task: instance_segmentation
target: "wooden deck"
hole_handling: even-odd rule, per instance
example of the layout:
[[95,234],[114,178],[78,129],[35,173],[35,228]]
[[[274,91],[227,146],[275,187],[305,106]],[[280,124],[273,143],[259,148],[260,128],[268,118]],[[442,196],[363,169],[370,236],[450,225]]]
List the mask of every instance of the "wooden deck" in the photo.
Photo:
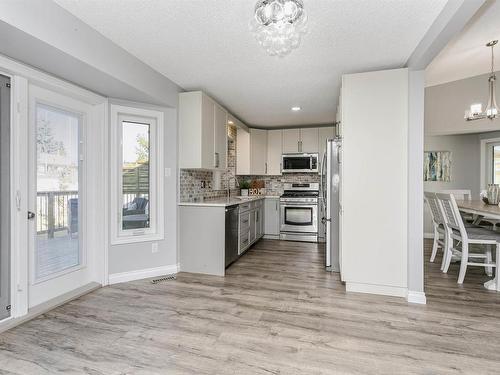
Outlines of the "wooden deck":
[[70,238],[66,232],[56,233],[54,238],[47,238],[47,235],[38,235],[36,240],[37,244],[37,256],[38,268],[37,277],[41,278],[77,265],[79,264],[79,257],[78,238]]
[[146,281],[131,282],[103,288],[60,307],[34,320],[0,335],[0,374],[288,374],[500,374],[500,294],[485,290],[481,285],[487,278],[480,269],[471,268],[462,287],[456,284],[458,265],[452,265],[448,276],[439,271],[439,256],[435,264],[429,264],[430,243],[426,241],[426,288],[428,306],[408,305],[403,299],[359,294],[347,294],[337,275],[323,271],[323,250],[318,245],[262,240],[229,269],[225,278],[179,273],[177,280],[154,285]]

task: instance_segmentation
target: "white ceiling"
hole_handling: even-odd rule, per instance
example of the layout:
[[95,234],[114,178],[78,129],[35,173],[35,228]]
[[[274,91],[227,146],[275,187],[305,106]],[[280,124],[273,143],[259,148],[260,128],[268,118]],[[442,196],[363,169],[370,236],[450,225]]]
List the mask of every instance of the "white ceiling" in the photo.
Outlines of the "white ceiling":
[[[453,39],[450,42],[432,62],[426,70],[426,82],[427,86],[431,86],[479,75],[490,72],[491,50],[484,45],[488,42],[495,39],[500,40],[500,0],[488,0],[468,23],[464,30]],[[495,62],[496,70],[500,69],[500,44],[495,47]]]
[[[54,0],[61,6],[137,57],[187,90],[203,89],[247,124],[267,127],[330,123],[334,121],[340,85],[341,74],[403,66],[445,4],[447,0],[304,0],[309,19],[309,31],[298,50],[283,59],[267,56],[247,29],[256,0]],[[291,106],[302,106],[301,112],[290,112]]]

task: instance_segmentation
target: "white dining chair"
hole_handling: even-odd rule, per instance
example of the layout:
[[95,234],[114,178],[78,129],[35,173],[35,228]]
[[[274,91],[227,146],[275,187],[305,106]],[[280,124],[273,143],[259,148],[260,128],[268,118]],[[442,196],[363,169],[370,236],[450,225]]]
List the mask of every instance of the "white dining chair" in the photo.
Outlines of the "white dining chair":
[[431,216],[433,227],[434,236],[433,241],[432,254],[431,252],[430,263],[434,262],[438,250],[440,247],[443,251],[443,259],[441,269],[443,269],[445,262],[445,256],[447,253],[448,240],[449,236],[442,211],[435,193],[431,192],[424,192],[425,201],[426,201],[430,209]]
[[[442,272],[447,272],[453,255],[460,255],[461,261],[458,283],[462,284],[464,280],[468,266],[479,266],[484,267],[487,275],[492,276],[492,268],[497,268],[497,272],[500,265],[500,233],[484,228],[476,226],[465,226],[456,202],[454,195],[449,193],[437,193],[436,195],[442,208],[444,215],[445,223],[448,228],[451,239],[460,242],[460,248],[456,248],[452,241],[448,249],[446,256],[446,263]],[[484,253],[473,253],[469,252],[469,245],[485,245]],[[495,247],[497,256],[496,263],[492,262],[492,247]]]
[[447,190],[442,190],[438,193],[451,194],[454,196],[456,200],[469,200],[469,202],[472,198],[472,194],[470,189],[451,189]]
[[[483,217],[475,217],[471,214],[467,214],[461,213],[462,217],[464,218],[466,222],[473,222],[480,226],[489,227],[493,230],[497,230],[497,225],[500,224],[500,220],[487,218]],[[440,193],[451,194],[458,200],[468,201],[472,200],[472,194],[470,189],[451,189],[447,190],[443,190],[439,191]]]

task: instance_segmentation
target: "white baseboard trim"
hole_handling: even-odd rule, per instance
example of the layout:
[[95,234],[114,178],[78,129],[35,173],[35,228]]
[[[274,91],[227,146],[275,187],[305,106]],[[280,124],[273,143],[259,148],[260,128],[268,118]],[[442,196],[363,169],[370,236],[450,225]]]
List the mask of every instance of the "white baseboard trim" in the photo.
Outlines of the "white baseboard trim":
[[424,292],[410,291],[408,291],[407,296],[407,300],[409,303],[420,304],[426,304],[426,297]]
[[424,233],[424,239],[432,239],[434,238],[434,234],[432,233]]
[[363,293],[381,295],[400,297],[407,297],[408,291],[407,293],[407,288],[390,286],[370,284],[350,282],[346,282],[346,291],[349,292]]
[[177,264],[171,265],[151,268],[124,272],[112,274],[109,275],[109,285],[143,279],[178,273],[179,269],[179,265]]

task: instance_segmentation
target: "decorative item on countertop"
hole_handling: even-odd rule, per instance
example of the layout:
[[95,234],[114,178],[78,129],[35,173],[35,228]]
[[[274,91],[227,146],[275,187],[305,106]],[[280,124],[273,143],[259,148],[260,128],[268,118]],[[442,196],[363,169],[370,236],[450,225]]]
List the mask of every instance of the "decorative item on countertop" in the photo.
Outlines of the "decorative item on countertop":
[[486,191],[486,194],[482,196],[482,199],[484,203],[492,205],[498,205],[500,202],[500,186],[497,184],[488,184],[488,187]]
[[239,183],[241,194],[241,196],[248,196],[249,194],[250,182],[247,180],[243,180]]
[[261,195],[265,195],[265,181],[261,180],[252,180],[251,184],[250,185],[250,195],[257,196]]

